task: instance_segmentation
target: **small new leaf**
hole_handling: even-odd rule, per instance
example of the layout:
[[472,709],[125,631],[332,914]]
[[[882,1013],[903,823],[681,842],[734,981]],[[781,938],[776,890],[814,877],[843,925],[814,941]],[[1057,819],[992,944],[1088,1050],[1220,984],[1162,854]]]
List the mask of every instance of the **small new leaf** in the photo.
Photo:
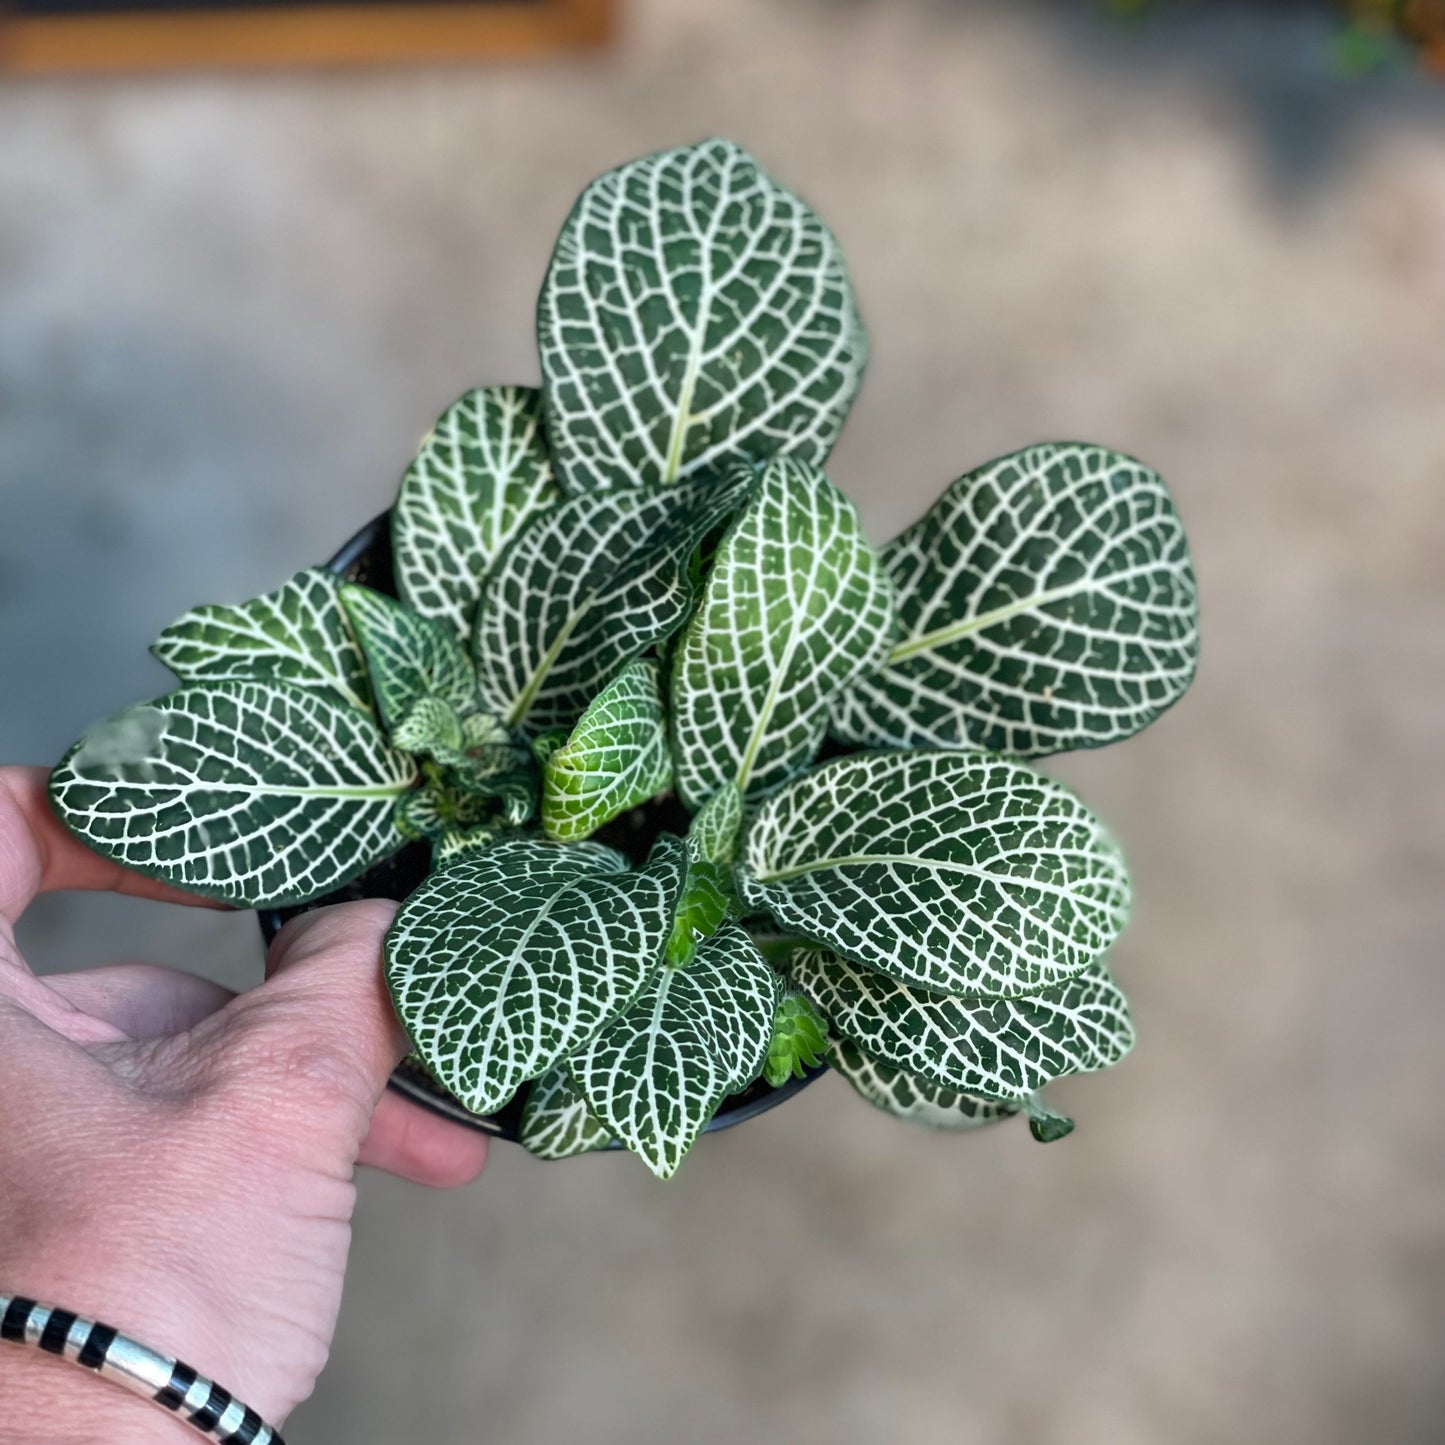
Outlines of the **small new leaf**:
[[782,997],[774,1023],[764,1073],[767,1082],[774,1088],[780,1087],[791,1078],[804,1078],[809,1070],[818,1066],[828,1045],[828,1024],[801,992],[789,991]]
[[589,843],[563,847],[533,839],[508,839],[454,856],[405,901],[385,939],[386,972],[397,1011],[428,1070],[471,1111],[484,1114],[498,1110],[524,1081],[538,1077],[603,1028],[630,1004],[660,961],[682,884],[685,861],[681,841],[662,837],[647,868],[633,873],[613,851]]
[[883,670],[861,679],[836,702],[833,728],[840,739],[872,746],[976,746],[1021,757],[1110,744],[1143,728],[1182,695],[1193,679],[1198,651],[1196,590],[1185,533],[1160,476],[1126,456],[1084,444],[1039,445],[991,463],[956,481],[926,516],[882,551],[897,589],[900,635]]
[[687,615],[695,595],[689,564],[696,546],[744,501],[749,483],[745,476],[725,482],[699,481],[672,487],[634,488],[576,498],[535,519],[507,549],[485,582],[471,646],[485,708],[512,728],[523,727],[532,734],[572,725],[592,699],[620,667],[675,630]]
[[533,818],[538,806],[540,783],[535,769],[528,767],[517,771],[491,775],[484,780],[474,781],[472,785],[481,795],[493,797],[500,803],[503,819],[512,826],[521,826]]
[[274,681],[333,691],[355,708],[369,713],[371,701],[366,662],[339,601],[339,578],[324,568],[301,570],[279,589],[240,604],[204,605],[191,610],[162,632],[150,651],[183,682]]
[[401,750],[447,762],[463,756],[464,733],[461,720],[451,704],[438,697],[424,697],[416,701],[391,730],[391,741]]
[[536,1157],[546,1160],[558,1160],[605,1148],[611,1141],[611,1135],[591,1112],[565,1065],[558,1065],[531,1084],[523,1108],[519,1131],[520,1142]]
[[1068,789],[1019,763],[979,752],[917,751],[852,755],[820,766],[762,804],[746,835],[739,883],[745,903],[770,913],[785,929],[825,943],[847,958],[915,986],[961,996],[998,997],[1032,993],[1080,972],[1106,953],[1126,923],[1130,894],[1122,856],[1101,825]]
[[689,967],[657,970],[627,1011],[569,1059],[568,1066],[596,1118],[662,1178],[670,1177],[725,1097],[756,1077],[766,1053],[781,984],[742,929],[729,925],[707,940]]
[[1076,1127],[1073,1119],[1055,1112],[1047,1106],[1039,1095],[1035,1093],[1024,1104],[1028,1119],[1030,1132],[1035,1140],[1042,1143],[1055,1142],[1070,1135]]
[[458,718],[476,710],[476,683],[468,655],[446,628],[380,592],[357,584],[344,583],[338,593],[365,656],[377,708],[384,725],[392,735],[422,702],[433,698],[446,704]]
[[415,841],[433,838],[447,830],[449,824],[443,814],[438,796],[430,787],[415,788],[401,797],[397,803],[395,817],[396,826],[406,839]]
[[197,894],[251,907],[297,904],[341,886],[399,848],[406,839],[394,820],[397,801],[417,780],[412,759],[390,749],[372,716],[346,704],[328,690],[283,683],[226,681],[183,688],[156,701],[137,705],[91,729],[57,766],[50,780],[51,801],[60,820],[95,851],[141,873]]
[[628,663],[591,703],[565,743],[545,760],[541,798],[541,822],[548,836],[564,842],[585,838],[607,822],[670,787],[671,769],[657,663],[647,659]]
[[693,808],[731,783],[745,795],[762,795],[788,781],[812,760],[827,731],[830,699],[853,679],[882,663],[892,636],[892,587],[882,562],[863,537],[856,510],[814,465],[784,456],[763,467],[754,499],[735,519],[714,557],[701,605],[683,633],[673,659],[670,700],[678,794]]
[[400,596],[413,610],[444,625],[455,639],[466,644],[483,578],[502,551],[529,519],[561,498],[540,430],[541,396],[534,388],[498,386],[467,391],[439,420],[404,477],[391,518],[394,570]]
[[898,1118],[940,1130],[967,1131],[998,1122],[1017,1113],[1021,1105],[952,1090],[873,1059],[850,1040],[838,1039],[829,1044],[828,1061],[868,1103]]
[[445,774],[433,766],[423,768],[427,784],[405,795],[397,807],[397,825],[409,839],[435,839],[446,833],[484,827],[495,833],[499,829],[506,811],[497,793],[463,789],[448,784]]
[[742,795],[735,784],[729,783],[720,788],[695,814],[688,832],[689,855],[729,868],[736,860],[741,834],[743,815]]
[[1057,1077],[1100,1070],[1118,1062],[1133,1045],[1134,1035],[1123,993],[1100,963],[1053,989],[1020,999],[973,1001],[926,993],[843,961],[825,949],[796,949],[789,963],[791,978],[829,1021],[834,1034],[850,1039],[877,1060],[951,1090],[1020,1104]]
[[559,473],[569,491],[657,483],[718,470],[730,461],[789,453],[819,464],[827,457],[861,380],[867,345],[839,246],[822,221],[732,142],[716,139],[631,162],[597,179],[584,191],[562,230],[539,301],[538,322],[548,437]]
[[432,840],[431,872],[440,870],[461,853],[480,851],[489,847],[503,835],[504,829],[499,826],[482,824],[470,827],[450,827],[436,835]]
[[729,870],[705,859],[697,858],[690,847],[687,880],[667,949],[666,961],[673,966],[684,966],[692,961],[701,942],[715,933],[724,922],[738,913],[738,902]]

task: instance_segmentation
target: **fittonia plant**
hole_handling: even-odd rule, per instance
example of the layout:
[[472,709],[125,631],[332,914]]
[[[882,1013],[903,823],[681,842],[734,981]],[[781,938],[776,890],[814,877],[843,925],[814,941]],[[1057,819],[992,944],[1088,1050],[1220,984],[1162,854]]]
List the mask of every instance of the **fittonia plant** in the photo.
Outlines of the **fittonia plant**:
[[[775,1085],[825,1057],[868,1101],[903,1118],[963,1130],[1024,1112],[1041,1139],[1071,1127],[1038,1099],[1052,1079],[1115,1064],[1133,1042],[1126,1003],[1103,961],[1129,913],[1129,881],[1117,846],[1080,801],[1025,760],[1113,742],[1146,726],[1185,691],[1196,664],[1196,596],[1185,537],[1163,482],[1143,465],[1095,445],[1041,444],[966,473],[915,526],[878,551],[822,468],[863,376],[866,342],[837,243],[818,218],[735,145],[716,140],[624,165],[588,186],[563,228],[539,301],[542,386],[473,390],[444,414],[404,478],[391,520],[397,598],[308,569],[265,598],[188,612],[154,646],[181,686],[92,729],[55,770],[51,796],[62,820],[100,853],[195,892],[247,906],[297,904],[329,893],[416,839],[431,842],[431,873],[402,906],[386,942],[384,967],[423,1067],[471,1111],[495,1112],[527,1086],[523,1142],[550,1159],[621,1141],[662,1177],[672,1173],[722,1101],[764,1077]],[[692,822],[634,861],[593,839],[599,828],[671,791]]]

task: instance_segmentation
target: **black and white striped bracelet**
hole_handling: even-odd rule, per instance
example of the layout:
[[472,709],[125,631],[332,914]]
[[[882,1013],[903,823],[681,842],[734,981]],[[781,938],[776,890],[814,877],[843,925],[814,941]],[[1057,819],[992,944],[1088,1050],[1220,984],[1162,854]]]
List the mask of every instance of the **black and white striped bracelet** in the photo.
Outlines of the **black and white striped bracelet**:
[[110,1327],[32,1300],[0,1293],[0,1340],[37,1348],[80,1365],[181,1416],[207,1437],[227,1445],[285,1445],[282,1437],[247,1406],[187,1365],[157,1353]]

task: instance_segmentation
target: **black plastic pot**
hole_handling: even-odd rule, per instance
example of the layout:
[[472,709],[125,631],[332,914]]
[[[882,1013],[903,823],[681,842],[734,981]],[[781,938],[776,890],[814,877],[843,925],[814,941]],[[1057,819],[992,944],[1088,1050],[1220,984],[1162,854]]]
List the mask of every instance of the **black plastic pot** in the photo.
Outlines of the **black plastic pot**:
[[[262,934],[268,944],[288,919],[315,908],[339,902],[378,897],[402,901],[424,880],[430,858],[426,844],[412,844],[339,890],[301,906],[257,911]],[[481,1116],[468,1110],[420,1068],[404,1062],[391,1077],[390,1086],[424,1108],[492,1136],[516,1141],[528,1086],[524,1084],[511,1101],[495,1114]],[[388,513],[381,515],[355,534],[327,564],[331,571],[395,596]],[[685,811],[670,796],[624,815],[595,836],[640,862],[661,830],[684,831],[688,820]],[[783,1103],[827,1070],[820,1067],[801,1079],[792,1079],[776,1090],[762,1080],[726,1100],[706,1128],[709,1133],[741,1123]]]

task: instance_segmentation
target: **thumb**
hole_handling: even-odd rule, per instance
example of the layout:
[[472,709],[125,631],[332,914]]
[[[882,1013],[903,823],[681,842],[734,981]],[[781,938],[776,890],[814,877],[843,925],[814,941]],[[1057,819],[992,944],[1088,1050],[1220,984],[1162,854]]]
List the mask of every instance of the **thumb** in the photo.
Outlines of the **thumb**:
[[289,921],[273,940],[267,959],[267,982],[239,998],[226,1011],[223,1050],[229,1084],[279,1102],[290,1102],[312,1115],[340,1108],[363,1134],[389,1075],[410,1047],[383,982],[381,943],[398,905],[386,900],[365,900],[315,910]]

